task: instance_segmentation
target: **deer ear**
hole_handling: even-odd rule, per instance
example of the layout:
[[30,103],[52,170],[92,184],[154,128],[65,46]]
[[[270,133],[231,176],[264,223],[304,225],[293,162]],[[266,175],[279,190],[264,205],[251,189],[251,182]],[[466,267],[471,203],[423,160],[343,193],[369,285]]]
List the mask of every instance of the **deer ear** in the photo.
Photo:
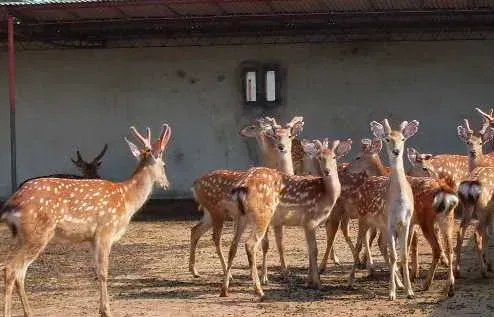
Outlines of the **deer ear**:
[[297,136],[302,132],[304,123],[303,118],[304,117],[296,116],[290,121],[289,125],[291,126],[291,138],[293,138]]
[[382,149],[382,140],[380,139],[373,139],[371,145],[371,153],[376,154],[380,153]]
[[423,154],[422,157],[423,160],[428,160],[432,159],[433,155],[431,154]]
[[305,153],[311,157],[315,157],[317,154],[317,147],[315,143],[311,141],[304,139],[301,142],[301,144]]
[[407,139],[411,137],[417,133],[418,129],[419,123],[417,120],[413,120],[413,121],[407,124],[406,125],[402,130],[402,132],[403,136]]
[[467,142],[468,140],[468,133],[465,127],[464,127],[460,125],[458,126],[457,127],[457,133],[459,137],[462,141]]
[[140,158],[140,156],[141,152],[137,146],[126,138],[124,136],[124,138],[128,145],[132,154],[138,159]]
[[409,161],[412,166],[416,166],[416,158],[418,153],[417,152],[414,148],[408,147],[407,150],[407,156]]
[[351,139],[346,139],[348,140],[340,141],[339,143],[335,150],[335,154],[337,158],[340,158],[346,155],[351,149],[352,141]]
[[384,139],[386,134],[385,133],[383,125],[376,121],[373,121],[370,123],[371,131],[376,138],[380,139]]
[[258,130],[256,126],[252,124],[250,124],[241,128],[239,132],[240,135],[246,137],[257,137],[258,133]]

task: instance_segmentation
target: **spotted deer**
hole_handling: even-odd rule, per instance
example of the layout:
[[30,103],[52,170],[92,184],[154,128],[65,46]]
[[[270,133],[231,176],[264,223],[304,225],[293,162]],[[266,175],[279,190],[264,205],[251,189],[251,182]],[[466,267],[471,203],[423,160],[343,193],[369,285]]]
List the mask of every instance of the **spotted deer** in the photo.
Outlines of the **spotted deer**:
[[[240,238],[247,226],[251,227],[251,233],[246,242],[246,247],[253,284],[257,295],[264,297],[257,271],[256,260],[256,251],[269,225],[278,226],[288,225],[303,226],[309,250],[309,269],[308,286],[313,287],[320,287],[319,273],[317,267],[317,248],[315,236],[315,231],[318,225],[328,217],[340,193],[340,185],[338,177],[336,161],[347,153],[351,148],[351,140],[341,141],[336,140],[330,144],[327,139],[322,142],[315,140],[315,145],[309,145],[316,150],[320,168],[323,172],[323,177],[301,176],[291,176],[273,169],[265,168],[254,168],[249,170],[242,180],[238,182],[232,192],[231,198],[227,203],[236,202],[236,224],[234,237],[230,249],[227,268],[220,296],[227,296],[228,292],[230,271]],[[303,145],[311,142],[303,141]]]
[[[195,277],[199,277],[195,264],[195,255],[198,242],[201,236],[211,228],[213,228],[213,239],[224,273],[226,272],[226,264],[221,247],[221,234],[224,221],[230,218],[227,211],[220,203],[224,198],[228,196],[235,183],[244,175],[244,171],[217,170],[197,178],[194,182],[192,190],[197,203],[204,212],[203,218],[191,230],[191,241],[189,259],[189,270]],[[269,167],[277,169],[293,176],[293,166],[291,153],[292,140],[302,131],[303,123],[303,117],[296,116],[283,127],[277,124],[275,119],[268,117],[257,119],[255,123],[247,125],[241,128],[240,135],[251,138],[256,138],[265,164]],[[278,249],[280,253],[282,272],[286,276],[286,266],[284,261],[280,231],[282,228],[275,228]],[[269,241],[267,236],[263,239],[262,246],[266,254],[269,247]],[[267,269],[263,273],[263,283],[267,283]],[[263,263],[267,259],[263,257]]]
[[19,188],[27,182],[34,179],[50,177],[53,178],[81,179],[97,179],[101,178],[98,171],[101,166],[102,162],[101,160],[107,150],[108,146],[109,145],[105,144],[104,148],[97,157],[90,162],[84,160],[81,155],[79,151],[77,151],[77,160],[71,159],[74,165],[81,170],[83,176],[71,174],[53,174],[45,176],[40,176],[27,179],[22,182],[18,187]]
[[[382,142],[378,140],[361,139],[361,148],[353,160],[348,165],[347,163],[339,164],[338,168],[340,181],[343,191],[348,188],[354,183],[354,178],[350,175],[363,172],[367,175],[377,176],[388,173],[387,169],[382,163],[379,156],[382,146]],[[353,256],[359,258],[359,254],[362,246],[361,243],[354,247],[353,243],[349,235],[349,223],[350,219],[358,219],[358,215],[354,209],[349,208],[345,208],[345,202],[341,197],[337,202],[333,210],[326,223],[327,241],[326,250],[320,265],[320,274],[326,269],[329,252],[333,249],[329,242],[329,237],[335,235],[339,227],[351,251]],[[366,259],[362,262],[370,261],[369,265],[372,266],[372,258],[369,254],[370,248],[366,249]],[[374,228],[371,228],[369,240],[371,244],[377,232]],[[359,231],[366,232],[368,227],[365,224],[359,221]],[[346,174],[344,177],[342,174]]]
[[[411,221],[413,216],[414,206],[413,192],[409,183],[406,178],[404,169],[403,156],[405,141],[414,135],[418,129],[419,122],[415,120],[411,122],[403,121],[400,125],[400,130],[392,130],[387,119],[383,119],[384,126],[376,121],[370,122],[371,130],[375,137],[384,141],[391,169],[388,179],[382,187],[385,191],[385,210],[385,226],[381,228],[381,232],[385,233],[390,249],[390,287],[389,298],[393,301],[396,297],[397,268],[396,237],[398,236],[400,243],[401,255],[406,294],[408,298],[413,298],[414,294],[411,285],[408,268],[408,238]],[[366,190],[365,184],[363,185],[362,192]],[[371,198],[371,202],[376,198]]]
[[[480,131],[473,131],[470,127],[468,120],[464,118],[464,125],[459,125],[457,128],[457,133],[460,139],[466,144],[467,148],[469,164],[469,169],[472,173],[479,167],[494,166],[494,153],[483,155],[483,145],[491,142],[494,138],[494,131],[489,122],[485,117]],[[460,266],[461,252],[466,231],[472,219],[475,208],[464,208],[463,215],[459,230],[457,235],[456,254],[456,261],[454,271],[456,276],[460,277]],[[469,179],[473,175],[468,175],[463,179]]]
[[10,227],[16,239],[16,245],[5,264],[5,289],[4,316],[11,317],[12,290],[17,286],[25,316],[33,316],[24,288],[25,275],[29,266],[39,255],[53,237],[60,237],[72,243],[89,241],[94,249],[96,268],[100,289],[100,314],[107,317],[111,315],[107,286],[108,264],[111,245],[120,239],[125,232],[131,218],[142,206],[149,197],[156,183],[165,189],[170,186],[164,169],[163,154],[171,135],[171,128],[165,123],[159,137],[155,142],[151,144],[151,130],[147,128],[147,137],[142,136],[133,126],[129,129],[143,145],[141,149],[125,137],[133,155],[138,159],[139,163],[131,177],[121,183],[98,179],[77,179],[43,178],[28,181],[11,196],[0,210],[0,220]]
[[[479,112],[484,119],[485,120],[489,122],[490,126],[493,126],[494,124],[494,110],[492,107],[489,111],[489,113],[487,113],[483,111],[479,108],[475,108],[477,112]],[[494,140],[492,141],[491,142],[491,148],[490,152],[493,152],[494,150]]]
[[[487,277],[487,271],[492,269],[491,262],[487,255],[488,251],[488,237],[487,232],[492,222],[494,207],[494,167],[479,167],[474,170],[468,178],[461,183],[458,192],[467,215],[471,215],[475,212],[478,218],[478,223],[475,232],[475,238],[481,266],[481,273],[483,277]],[[459,273],[460,267],[460,259],[461,253],[457,250],[456,269]],[[457,247],[462,241],[458,240]]]

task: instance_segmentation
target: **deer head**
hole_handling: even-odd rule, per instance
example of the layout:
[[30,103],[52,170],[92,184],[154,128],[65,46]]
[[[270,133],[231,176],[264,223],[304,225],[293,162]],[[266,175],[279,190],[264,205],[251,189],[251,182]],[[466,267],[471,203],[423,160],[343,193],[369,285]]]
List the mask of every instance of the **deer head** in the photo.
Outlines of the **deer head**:
[[105,154],[108,148],[108,144],[105,144],[103,150],[90,162],[85,161],[82,157],[79,150],[76,151],[77,156],[77,160],[71,159],[72,163],[81,170],[84,177],[87,178],[93,178],[97,179],[101,178],[99,175],[98,171],[102,163],[101,159]]
[[399,130],[392,130],[390,125],[387,119],[384,119],[383,124],[374,121],[370,123],[371,129],[375,137],[385,142],[386,149],[391,166],[397,166],[397,164],[403,165],[403,159],[404,145],[406,140],[415,135],[418,130],[419,122],[416,120],[411,121],[413,122],[403,121],[400,125]]
[[307,140],[302,140],[302,145],[304,149],[304,152],[308,153],[309,156],[316,160],[320,171],[319,175],[325,177],[333,175],[337,175],[337,160],[342,157],[346,155],[351,149],[352,140],[348,139],[343,141],[336,140],[330,143],[327,138],[322,141],[316,140],[311,141]]
[[293,174],[293,169],[291,155],[292,141],[302,130],[304,122],[303,121],[303,117],[294,116],[291,121],[283,126],[279,125],[274,118],[268,117],[264,117],[257,119],[255,123],[242,127],[240,134],[245,137],[254,137],[257,139],[261,149],[265,163],[269,165],[272,168],[278,168],[289,174]]
[[490,126],[490,122],[487,118],[483,117],[483,121],[481,129],[477,132],[473,131],[470,127],[468,119],[464,119],[464,126],[460,125],[457,128],[457,133],[460,139],[466,144],[469,157],[473,159],[479,158],[483,153],[482,148],[484,144],[491,142],[494,137],[494,130]]
[[360,150],[355,157],[351,162],[348,167],[347,171],[352,173],[361,172],[365,171],[368,175],[383,175],[384,171],[384,167],[381,160],[379,155],[382,149],[382,141],[379,139],[361,139],[361,145]]
[[159,138],[153,143],[151,143],[151,132],[150,128],[146,128],[147,136],[145,137],[138,132],[134,126],[130,127],[130,130],[135,137],[141,142],[142,147],[140,148],[126,138],[124,138],[128,144],[131,152],[138,160],[140,163],[140,168],[148,171],[154,182],[160,185],[163,189],[167,189],[170,185],[165,172],[165,164],[163,160],[163,153],[171,137],[171,129],[167,124],[163,124]]
[[433,155],[431,154],[419,153],[415,148],[407,147],[407,156],[412,168],[409,173],[410,176],[438,177],[431,162]]

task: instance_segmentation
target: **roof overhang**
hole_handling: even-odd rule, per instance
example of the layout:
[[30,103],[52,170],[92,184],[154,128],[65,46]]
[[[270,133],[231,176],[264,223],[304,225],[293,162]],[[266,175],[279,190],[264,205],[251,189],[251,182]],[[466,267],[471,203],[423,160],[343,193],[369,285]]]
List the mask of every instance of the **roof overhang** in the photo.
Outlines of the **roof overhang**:
[[[484,1],[482,6],[471,5],[476,1],[460,0],[428,1],[412,0],[252,0],[157,0],[135,1],[121,0],[105,1],[83,0],[53,1],[22,1],[0,2],[0,16],[4,19],[9,14],[16,18],[16,42],[27,44],[38,43],[42,48],[53,47],[167,46],[225,44],[313,42],[367,40],[423,40],[446,39],[479,39],[494,38],[494,1]],[[0,28],[0,38],[5,42],[5,28]]]

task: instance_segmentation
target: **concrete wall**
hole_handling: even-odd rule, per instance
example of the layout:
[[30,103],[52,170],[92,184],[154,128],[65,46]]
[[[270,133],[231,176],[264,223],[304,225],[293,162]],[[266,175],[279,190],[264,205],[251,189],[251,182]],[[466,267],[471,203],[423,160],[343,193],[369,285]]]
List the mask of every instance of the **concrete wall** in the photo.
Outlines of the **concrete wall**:
[[[166,156],[168,174],[173,186],[172,191],[156,193],[158,197],[188,197],[191,184],[200,173],[219,168],[246,168],[256,163],[255,143],[242,140],[237,134],[239,126],[262,114],[261,109],[245,109],[241,104],[238,67],[243,60],[279,61],[286,70],[285,87],[287,104],[271,112],[285,120],[296,114],[304,115],[306,124],[303,135],[307,137],[350,137],[356,140],[369,135],[368,121],[390,117],[393,121],[417,119],[422,122],[419,134],[408,142],[421,150],[431,152],[464,151],[455,133],[457,123],[466,116],[478,125],[479,119],[472,109],[472,105],[488,105],[494,98],[494,41],[458,41],[454,42],[428,42],[226,47],[43,51],[19,52],[17,57],[18,97],[18,169],[19,179],[56,172],[76,172],[68,159],[78,146],[85,156],[94,156],[106,141],[110,145],[101,173],[105,178],[122,179],[130,174],[135,164],[122,137],[127,135],[129,125],[134,124],[141,129],[148,125],[157,133],[160,123],[167,122],[173,126],[173,138]],[[0,111],[0,197],[9,195],[9,166],[7,73],[0,72],[0,95],[4,101]],[[0,55],[2,61],[6,61],[6,55]]]

